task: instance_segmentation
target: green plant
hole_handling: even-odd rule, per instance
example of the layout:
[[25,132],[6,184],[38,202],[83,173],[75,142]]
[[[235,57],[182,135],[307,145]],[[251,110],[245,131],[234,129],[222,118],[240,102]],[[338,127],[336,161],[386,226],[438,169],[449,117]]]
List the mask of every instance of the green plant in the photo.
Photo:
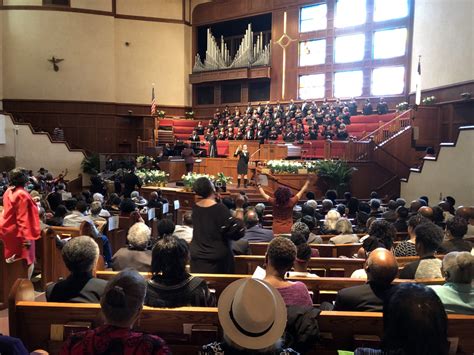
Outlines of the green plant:
[[94,154],[89,156],[84,157],[84,158],[81,163],[81,168],[83,172],[88,174],[95,175],[99,173],[100,167],[100,163],[99,156],[98,154]]
[[316,162],[317,166],[317,173],[318,177],[324,179],[327,184],[329,189],[336,189],[339,195],[346,191],[348,187],[352,177],[353,173],[356,169],[348,165],[347,162],[340,160],[321,160]]

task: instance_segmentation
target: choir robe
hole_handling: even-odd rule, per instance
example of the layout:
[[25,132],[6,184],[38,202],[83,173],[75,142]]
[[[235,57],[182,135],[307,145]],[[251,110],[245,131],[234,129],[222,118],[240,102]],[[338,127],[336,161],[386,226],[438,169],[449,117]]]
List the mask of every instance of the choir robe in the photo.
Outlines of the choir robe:
[[[21,187],[14,188],[8,188],[3,197],[3,201],[4,207],[3,214],[0,219],[0,238],[3,240],[5,248],[5,258],[11,258],[14,254],[16,259],[22,258],[27,260],[29,266],[35,261],[35,246],[34,241],[40,238],[40,225],[38,208],[28,192]],[[32,243],[29,249],[23,247],[23,242],[27,240]]]

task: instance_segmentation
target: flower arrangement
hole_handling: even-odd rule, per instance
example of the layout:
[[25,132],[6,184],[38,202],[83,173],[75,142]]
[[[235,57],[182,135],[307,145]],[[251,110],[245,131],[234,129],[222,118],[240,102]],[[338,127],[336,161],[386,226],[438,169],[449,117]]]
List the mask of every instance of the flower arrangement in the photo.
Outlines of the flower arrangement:
[[394,107],[396,107],[396,111],[398,112],[402,112],[408,110],[409,106],[408,102],[402,102],[398,104]]
[[193,119],[194,117],[194,112],[192,111],[189,111],[185,112],[185,117],[188,119]]
[[139,179],[143,182],[143,184],[148,186],[150,185],[154,185],[165,186],[167,182],[169,174],[168,175],[165,171],[159,170],[139,169],[135,173]]
[[299,169],[303,169],[305,168],[304,163],[285,160],[271,160],[267,162],[267,166],[273,174],[297,174]]
[[436,96],[428,96],[430,97],[426,97],[422,99],[422,104],[425,105],[429,105],[433,104],[436,98],[434,97]]
[[182,179],[185,187],[190,190],[192,187],[194,183],[198,178],[205,177],[212,181],[214,181],[215,177],[212,175],[195,173],[192,173],[188,174],[182,175]]
[[157,110],[155,114],[156,117],[163,118],[165,117],[165,111],[161,110]]
[[141,155],[143,156],[138,156],[136,159],[136,164],[139,168],[140,167],[149,163],[154,163],[155,161],[155,159],[153,157],[149,156]]
[[188,191],[191,191],[194,183],[198,178],[205,177],[212,181],[216,187],[221,188],[225,191],[225,187],[230,184],[232,184],[232,177],[227,176],[222,173],[218,173],[217,176],[212,175],[195,173],[187,174],[181,176],[185,187]]

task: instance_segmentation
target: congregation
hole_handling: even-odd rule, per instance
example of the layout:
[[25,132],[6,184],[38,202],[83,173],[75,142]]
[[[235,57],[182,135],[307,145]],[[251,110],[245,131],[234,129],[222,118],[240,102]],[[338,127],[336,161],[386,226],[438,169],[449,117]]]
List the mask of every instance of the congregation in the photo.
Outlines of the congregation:
[[[181,226],[165,216],[159,221],[155,236],[139,212],[162,205],[165,200],[160,190],[154,191],[148,201],[136,190],[140,184],[130,186],[129,197],[115,193],[88,191],[73,195],[67,192],[63,181],[58,180],[51,187],[36,183],[42,176],[28,177],[28,171],[17,169],[4,176],[3,182],[7,187],[3,196],[2,232],[6,231],[15,208],[29,210],[15,216],[23,229],[36,228],[34,219],[26,216],[36,213],[39,229],[49,229],[59,226],[78,226],[85,221],[93,232],[89,235],[56,242],[70,275],[47,286],[46,299],[53,302],[100,303],[107,321],[105,326],[73,335],[64,345],[62,354],[83,353],[98,346],[98,342],[113,343],[124,351],[132,344],[125,339],[140,339],[134,349],[144,347],[154,354],[164,354],[170,352],[163,340],[155,336],[131,332],[124,336],[123,330],[133,326],[143,306],[174,308],[183,306],[218,307],[224,339],[202,347],[203,354],[255,352],[273,354],[306,353],[318,340],[318,312],[328,310],[343,311],[384,312],[388,322],[403,322],[407,327],[385,328],[387,338],[382,344],[382,351],[404,350],[403,354],[447,354],[446,313],[473,314],[474,305],[472,239],[474,228],[474,211],[472,207],[457,206],[452,196],[432,205],[425,196],[408,203],[401,198],[384,203],[374,191],[369,201],[360,200],[347,191],[341,199],[334,190],[328,190],[319,202],[311,189],[310,179],[294,197],[288,188],[280,186],[271,197],[259,186],[264,202],[252,206],[245,194],[222,198],[210,180],[204,176],[196,180],[192,188],[200,198],[193,208],[184,214]],[[340,289],[334,302],[322,302],[315,308],[312,294],[303,280],[320,277],[308,266],[312,258],[319,256],[325,236],[330,236],[329,245],[352,244],[359,248],[353,256],[366,260],[363,268],[353,272],[352,277],[366,279],[366,284]],[[235,255],[251,254],[252,243],[267,243],[264,268],[258,267],[252,279],[243,278],[231,284],[217,297],[204,278],[194,274],[231,274],[235,272]],[[102,227],[113,214],[129,216],[133,222],[127,233],[127,243],[113,254],[106,231]],[[2,234],[7,258],[14,258],[21,248],[29,255],[28,261],[34,273],[34,237],[23,233],[25,241]],[[108,282],[94,275],[102,255],[109,268],[120,273]],[[397,278],[413,281],[427,279],[445,279],[445,284],[430,286],[409,283],[398,285],[392,282]],[[420,325],[431,340],[422,345],[420,338],[406,338],[409,331]],[[295,313],[306,319],[305,330],[313,336],[300,344],[293,339],[303,338],[302,325],[295,321]],[[272,228],[263,227],[267,208],[273,208]],[[399,256],[412,256],[418,258],[402,267],[396,263]],[[373,354],[379,350],[359,348],[355,354]],[[10,198],[14,193],[24,195],[25,204]],[[136,271],[152,273],[146,281]],[[437,320],[430,326],[424,317]],[[399,299],[412,300],[408,306]],[[423,305],[423,312],[415,306]]]

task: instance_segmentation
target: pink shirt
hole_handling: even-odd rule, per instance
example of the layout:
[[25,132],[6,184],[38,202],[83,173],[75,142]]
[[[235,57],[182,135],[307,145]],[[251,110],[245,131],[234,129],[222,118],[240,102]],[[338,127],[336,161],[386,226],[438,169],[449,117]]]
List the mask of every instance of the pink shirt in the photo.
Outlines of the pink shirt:
[[313,303],[308,290],[305,284],[299,281],[293,282],[291,286],[283,287],[277,289],[280,293],[287,306],[291,305],[308,306],[312,306]]

